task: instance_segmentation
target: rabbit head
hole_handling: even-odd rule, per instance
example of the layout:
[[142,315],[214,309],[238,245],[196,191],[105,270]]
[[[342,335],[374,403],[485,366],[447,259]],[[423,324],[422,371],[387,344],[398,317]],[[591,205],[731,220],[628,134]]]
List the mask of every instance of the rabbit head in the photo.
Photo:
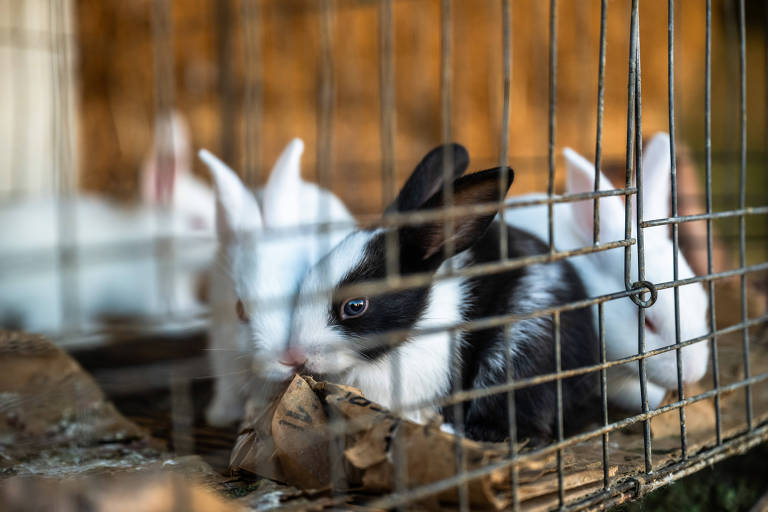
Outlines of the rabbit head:
[[[642,161],[643,175],[643,219],[656,219],[670,216],[670,179],[671,165],[668,134],[660,133],[653,137],[645,149]],[[655,284],[674,281],[673,258],[677,257],[678,279],[692,278],[694,274],[681,252],[675,252],[669,226],[643,228],[644,240],[645,279]],[[605,315],[606,331],[611,339],[607,339],[607,355],[610,360],[637,354],[638,349],[638,336],[637,329],[638,307],[628,298],[605,302]],[[646,309],[644,330],[646,351],[676,344],[676,319],[673,287],[659,290],[655,304]],[[624,290],[624,248],[618,248],[589,255],[592,271],[581,275],[591,295],[610,293]],[[706,293],[700,283],[679,286],[679,310],[680,340],[685,341],[708,333],[707,311],[708,303]],[[600,243],[625,239],[625,205],[621,195],[600,198]],[[566,148],[567,193],[581,193],[594,191],[595,168],[591,163],[572,150]],[[671,351],[647,359],[647,373],[649,380],[667,389],[674,389],[677,384],[676,352]],[[701,378],[706,371],[709,351],[708,342],[702,341],[682,349],[683,375],[684,382],[693,382]],[[572,203],[573,220],[584,247],[593,243],[593,200]],[[631,246],[632,256],[631,282],[637,281],[637,244]],[[614,186],[601,172],[599,190],[614,190]],[[634,203],[635,198],[631,198],[633,237],[636,218]]]
[[[382,368],[385,374],[388,370],[387,361],[394,349],[407,339],[425,339],[431,336],[412,334],[422,328],[445,326],[461,319],[460,311],[466,292],[460,279],[447,279],[425,286],[365,295],[349,295],[348,287],[372,281],[384,280],[386,276],[386,249],[388,230],[393,230],[398,242],[398,271],[401,276],[427,272],[443,272],[446,261],[445,245],[451,243],[456,260],[483,235],[495,216],[495,212],[469,214],[454,219],[453,237],[445,237],[445,219],[431,220],[422,224],[369,230],[356,230],[309,271],[301,286],[292,325],[292,340],[305,357],[304,367],[311,373],[347,376],[346,381],[361,386],[368,393],[382,386],[366,373],[372,368]],[[425,211],[442,207],[443,154],[447,152],[444,147],[433,150],[417,167],[389,211]],[[402,357],[403,373],[415,374],[424,379],[424,387],[407,391],[412,394],[439,387],[440,376],[449,375],[450,354],[445,332],[433,334],[434,345],[407,344],[408,347],[431,347],[426,352]],[[494,169],[457,178],[453,183],[453,204],[461,206],[497,200],[499,195],[500,169]],[[454,177],[463,173],[467,160],[463,148],[454,144],[451,171]],[[398,338],[385,341],[379,336],[390,331],[398,331]],[[376,398],[387,401],[392,399],[387,392]],[[507,187],[511,184],[513,173],[509,171]],[[407,370],[415,365],[419,367],[412,372]],[[385,375],[380,382],[389,380]]]
[[[246,342],[246,349],[254,355],[255,369],[262,372],[261,361],[280,361],[284,356],[289,330],[294,294],[305,271],[347,233],[354,221],[342,202],[328,190],[302,180],[300,174],[300,158],[304,147],[301,140],[294,138],[279,157],[261,194],[261,204],[231,169],[204,149],[199,155],[211,170],[215,183],[217,229],[220,245],[219,264],[227,275],[229,289],[217,294],[221,303],[213,304],[214,321],[229,321],[238,324],[238,333]],[[319,231],[312,225],[323,222],[347,223],[344,229],[332,226],[326,231]],[[279,365],[269,365],[268,371],[282,375]]]

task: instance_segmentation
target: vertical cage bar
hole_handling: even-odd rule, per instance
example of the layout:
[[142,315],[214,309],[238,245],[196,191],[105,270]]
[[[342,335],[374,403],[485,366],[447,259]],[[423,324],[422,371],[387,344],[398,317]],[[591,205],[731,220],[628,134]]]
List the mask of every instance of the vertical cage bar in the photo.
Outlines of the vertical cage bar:
[[[452,117],[451,113],[452,93],[452,0],[441,0],[441,52],[440,59],[441,113],[441,139],[443,144],[448,144],[452,137]],[[454,427],[458,435],[454,447],[454,453],[458,476],[466,472],[463,446],[460,439],[464,432],[464,402],[458,402],[451,407],[454,420]],[[446,145],[443,160],[443,188],[444,208],[450,211],[454,205],[452,170],[453,164],[452,152],[448,150]],[[455,222],[453,218],[449,218],[444,227],[446,242],[444,250],[447,257],[454,255],[455,247],[452,238],[455,228]],[[459,510],[463,512],[469,510],[469,491],[467,481],[462,481],[458,488]],[[458,334],[455,329],[451,329],[449,335],[450,351],[454,358],[458,356]],[[458,383],[454,391],[461,390],[460,364],[453,364],[453,382]],[[456,271],[453,266],[450,271]]]
[[172,440],[174,453],[181,455],[189,455],[194,453],[194,437],[193,433],[194,413],[192,399],[191,381],[187,375],[183,375],[180,371],[174,370],[173,374],[170,379],[171,405]]
[[[705,178],[706,212],[709,216],[712,212],[712,182],[711,105],[711,56],[712,22],[711,17],[712,11],[711,0],[706,0],[705,55]],[[719,368],[715,306],[715,283],[711,278],[708,283],[709,317],[711,341],[713,383],[714,389],[718,391],[715,395],[716,438],[718,446],[722,444],[721,408],[719,389]],[[713,256],[712,252],[713,240],[713,232],[712,219],[708,217],[706,221],[707,237],[707,275],[713,275]]]
[[[554,193],[555,169],[555,157],[557,90],[557,0],[550,0],[549,21],[549,92],[548,147],[548,198],[551,199]],[[555,349],[555,371],[559,376],[561,368],[560,313],[555,311],[552,318]],[[563,435],[562,379],[558,377],[555,382],[556,387],[557,413],[556,433],[558,442],[562,441]],[[557,463],[558,499],[560,507],[564,506],[565,498],[562,449],[558,449],[556,453]],[[555,253],[554,228],[554,203],[550,200],[547,205],[548,209],[548,241],[550,254]]]
[[317,170],[317,179],[318,183],[330,189],[333,136],[334,97],[335,85],[333,47],[333,9],[335,5],[334,0],[321,0],[320,25],[321,39],[319,109],[317,121],[317,146],[316,150]]
[[157,213],[156,220],[154,246],[154,264],[160,308],[159,313],[168,313],[175,309],[173,293],[174,285],[174,249],[172,241],[162,235],[169,232],[169,217],[164,215],[171,206],[174,183],[174,172],[178,164],[175,160],[174,141],[175,136],[172,115],[175,93],[174,72],[172,4],[170,0],[154,0],[153,4],[152,17],[153,55],[154,84],[156,168],[157,170],[155,186],[160,200],[160,209]]
[[220,68],[217,76],[218,80],[218,94],[220,103],[219,110],[220,132],[220,151],[225,162],[234,162],[234,137],[235,117],[231,59],[232,38],[231,21],[232,17],[231,0],[213,0],[212,5],[216,15],[216,44],[217,58]]
[[508,232],[507,225],[503,220],[505,211],[504,206],[506,195],[506,184],[509,172],[508,167],[509,125],[511,82],[511,31],[510,4],[509,0],[501,0],[502,14],[502,90],[503,98],[501,127],[499,164],[501,168],[499,190],[499,210],[500,214],[499,231],[500,261],[508,260]]
[[[677,168],[676,162],[675,139],[674,62],[674,0],[668,0],[668,102],[671,172],[671,184],[672,216],[678,217]],[[678,400],[685,399],[683,384],[682,354],[679,346],[681,341],[680,313],[679,300],[679,287],[674,285],[675,337],[675,342],[678,346],[676,353]],[[679,277],[678,259],[679,239],[679,224],[673,222],[672,227],[673,253],[673,280],[677,281]],[[681,459],[687,459],[687,444],[685,408],[680,406],[679,410],[681,449]]]
[[[548,197],[551,199],[554,193],[555,169],[555,140],[556,136],[555,131],[556,127],[555,123],[557,103],[556,100],[557,78],[557,0],[550,0],[549,33],[549,89],[548,144]],[[548,241],[550,254],[555,253],[554,234],[554,204],[550,200],[547,205],[548,211]]]
[[[602,159],[602,139],[604,108],[605,76],[606,50],[606,20],[607,0],[601,0],[601,10],[599,50],[598,77],[597,108],[595,155],[595,178],[594,191],[598,192],[600,188],[600,182],[599,178],[601,173]],[[595,197],[593,201],[593,210],[594,214],[593,223],[593,243],[597,246],[600,242],[600,207],[599,198]]]
[[71,152],[69,98],[69,39],[65,32],[65,9],[61,0],[49,0],[48,13],[49,47],[51,66],[52,99],[51,103],[52,119],[51,125],[52,135],[52,168],[55,175],[57,237],[59,296],[61,311],[62,327],[66,330],[82,329],[79,281],[79,262],[77,241],[78,221],[75,199],[76,189],[76,181]]
[[640,226],[643,220],[644,198],[642,163],[643,150],[642,139],[642,78],[639,10],[639,6],[636,15],[635,35],[636,39],[635,52],[635,80],[634,84],[635,92],[634,100],[635,104],[634,114],[635,118],[634,125],[635,149],[634,153],[635,163],[635,174],[637,187],[636,214],[638,280],[645,281],[644,235],[644,229]]
[[[509,391],[506,393],[507,403],[507,416],[509,428],[508,433],[509,438],[508,441],[509,459],[513,460],[518,456],[517,441],[516,408],[514,391]],[[510,475],[509,475],[511,490],[512,506],[513,512],[519,512],[520,508],[519,491],[518,493],[519,481],[519,473],[517,463],[513,462],[510,466]],[[506,361],[506,379],[508,384],[512,383],[514,379],[512,360],[512,353],[508,350],[505,355]]]
[[[511,12],[510,0],[501,0],[502,14],[502,84],[503,102],[499,161],[502,168],[499,198],[500,204],[499,240],[500,248],[500,261],[508,260],[509,248],[507,224],[504,220],[505,184],[508,178],[509,119],[510,113],[511,78]],[[514,391],[508,391],[506,395],[508,428],[508,447],[510,459],[514,460],[517,456],[517,438],[516,411]],[[512,498],[512,510],[516,512],[520,511],[520,505],[518,489],[519,483],[519,476],[517,463],[512,463],[509,469],[509,475]],[[506,351],[505,356],[506,381],[510,385],[514,379],[511,357],[511,351]]]
[[[637,285],[641,285],[644,280],[644,245],[643,232],[640,226],[643,214],[642,162],[641,70],[640,55],[639,6],[638,0],[633,0],[632,5],[630,29],[630,39],[628,112],[626,186],[630,186],[632,165],[635,165],[637,190],[636,197],[636,218],[638,281]],[[640,382],[642,413],[648,413],[646,359],[640,359],[638,363],[638,375]],[[650,428],[650,421],[647,417],[643,421],[644,455],[646,472],[650,473],[652,469]],[[636,302],[638,306],[638,354],[645,353],[645,311],[638,298]],[[631,283],[631,249],[628,245],[625,251],[625,284],[628,291],[636,286]],[[627,201],[625,209],[625,237],[629,239],[632,231],[630,202]]]
[[[27,85],[30,73],[28,62],[25,62],[24,53],[20,48],[15,48],[13,63],[13,103],[12,122],[16,128],[13,132],[13,142],[11,160],[10,191],[12,195],[26,194],[23,176],[24,168],[22,163],[24,151],[29,135],[28,125],[25,114],[30,106],[30,96]],[[11,11],[10,16],[12,20],[14,35],[13,39],[16,43],[19,39],[16,34],[20,33],[26,22],[23,2],[11,2],[10,7]]]
[[244,139],[244,180],[246,184],[252,187],[258,182],[259,166],[259,161],[261,154],[261,132],[259,124],[262,117],[262,87],[261,72],[263,60],[261,36],[261,0],[241,0],[241,11],[244,52],[244,68],[245,72],[244,95],[244,124],[245,128]]
[[[634,142],[633,131],[635,129],[634,122],[635,100],[635,79],[636,39],[635,35],[637,20],[636,14],[637,8],[637,0],[633,0],[632,11],[630,22],[630,38],[628,84],[626,153],[625,158],[626,163],[625,172],[625,189],[629,189],[631,184],[633,165]],[[625,240],[632,239],[631,206],[633,198],[630,193],[625,193]],[[624,271],[625,289],[629,291],[632,287],[631,272],[631,246],[627,245],[624,252]]]
[[[316,154],[317,183],[331,191],[333,127],[335,83],[333,45],[333,11],[336,5],[334,0],[321,0],[319,17],[320,41],[320,71],[319,109],[317,117]],[[342,466],[343,441],[347,425],[341,416],[330,409],[329,423],[335,425],[343,425],[343,429],[335,429],[329,447],[331,488],[333,494],[340,492],[339,486],[344,485],[344,470]],[[321,252],[327,252],[330,248],[322,236],[330,227],[326,224],[320,224],[317,228],[319,238],[325,242],[319,242]],[[326,201],[320,201],[317,206],[316,219],[328,219],[325,215],[327,208]],[[335,358],[336,353],[334,349],[328,357]],[[327,268],[322,266],[323,272],[328,272]],[[321,282],[329,282],[324,277]]]
[[172,191],[172,174],[174,166],[173,138],[171,118],[171,112],[174,102],[174,93],[172,23],[172,7],[169,0],[154,0],[152,7],[152,24],[155,124],[155,139],[157,164],[157,187],[161,202],[166,207],[169,203],[169,196]]
[[[642,156],[643,152],[642,143],[642,104],[640,38],[639,31],[639,10],[635,33],[637,38],[636,50],[635,99],[635,161],[637,192],[636,211],[638,278],[641,284],[645,281],[644,241],[644,232],[641,226],[643,219],[643,185]],[[647,416],[643,421],[643,433],[645,468],[647,473],[652,472],[652,454],[650,420]],[[647,390],[647,376],[646,359],[639,359],[639,371],[642,407],[642,413],[647,414],[649,410]],[[638,353],[644,354],[646,350],[645,337],[645,306],[640,304],[638,318]]]
[[[606,28],[607,0],[601,0],[598,76],[595,152],[595,175],[594,192],[599,191],[602,162],[602,139],[604,108],[606,45]],[[607,359],[606,352],[604,312],[604,303],[598,303],[598,324],[600,359],[601,363],[605,363]],[[601,397],[601,406],[603,426],[608,426],[608,411],[607,370],[603,367],[600,371]],[[608,449],[609,435],[606,431],[602,436],[601,442],[602,448],[603,488],[607,488],[609,484],[609,458]],[[599,198],[595,197],[593,201],[593,243],[598,246],[600,242],[600,215]]]
[[[391,203],[395,196],[395,166],[394,153],[396,112],[395,108],[394,59],[394,37],[392,0],[381,0],[379,7],[380,112],[381,157],[382,161],[382,202],[384,207]],[[407,454],[401,429],[397,429],[393,434],[394,491],[399,494],[407,490]],[[387,230],[385,239],[386,247],[385,254],[387,279],[391,282],[399,277],[399,247],[398,230]],[[392,398],[392,408],[396,411],[403,407],[402,390],[401,354],[396,349],[392,354],[391,374],[393,383]],[[388,346],[394,346],[396,339],[390,335],[386,341]]]
[[[562,442],[564,437],[563,404],[562,378],[558,377],[555,381],[556,390],[557,414],[556,420],[557,420],[556,428],[557,442]],[[558,311],[553,314],[552,318],[554,339],[555,371],[558,375],[562,372],[562,367],[560,325],[560,312]],[[564,473],[562,449],[558,449],[556,454],[557,462],[558,496],[558,501],[561,508],[565,505]]]
[[[598,303],[598,321],[600,354],[600,360],[601,364],[605,364],[607,360],[605,334],[604,303]],[[602,417],[603,427],[607,427],[608,423],[608,402],[607,379],[607,372],[605,368],[600,369],[601,401]],[[608,450],[609,434],[607,432],[602,435],[602,455],[603,477],[603,488],[609,487],[609,455]]]
[[[395,125],[396,119],[395,115],[394,58],[394,38],[392,0],[380,0],[379,13],[379,53],[380,67],[379,71],[380,85],[380,124],[382,171],[382,203],[384,207],[391,203],[395,196],[395,170],[394,163]],[[395,267],[388,270],[396,270]]]
[[[745,5],[744,0],[739,0],[738,9],[739,39],[739,78],[740,88],[739,97],[740,103],[739,112],[740,122],[739,129],[740,151],[739,198],[739,209],[744,210],[746,201],[747,132],[746,96],[747,92],[746,73],[746,38]],[[742,213],[739,217],[739,250],[740,268],[746,268],[746,216]],[[744,372],[744,380],[751,377],[749,351],[749,330],[745,324],[742,333]],[[748,313],[746,287],[747,287],[746,274],[742,273],[740,277],[741,307],[741,322],[746,324]],[[746,403],[746,416],[748,430],[752,431],[753,425],[752,392],[751,385],[745,385]]]

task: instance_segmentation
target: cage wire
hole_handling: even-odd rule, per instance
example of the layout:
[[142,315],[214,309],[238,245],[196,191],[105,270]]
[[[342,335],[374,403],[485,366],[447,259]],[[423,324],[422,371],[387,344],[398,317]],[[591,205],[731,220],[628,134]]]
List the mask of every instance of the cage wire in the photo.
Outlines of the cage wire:
[[[432,272],[400,275],[400,248],[396,230],[387,230],[384,278],[352,284],[336,292],[348,297],[371,296],[426,287],[441,280],[477,278],[624,248],[624,289],[524,314],[505,314],[417,330],[419,335],[449,332],[450,353],[455,355],[465,333],[507,326],[527,318],[549,318],[554,342],[554,373],[516,378],[507,353],[505,383],[477,389],[463,387],[459,364],[452,364],[454,387],[448,396],[417,404],[406,400],[410,390],[402,387],[403,362],[396,351],[390,369],[393,386],[390,408],[396,415],[434,406],[450,413],[455,422],[454,455],[458,472],[444,479],[416,486],[409,484],[407,442],[398,431],[393,435],[393,489],[362,501],[373,509],[405,508],[454,487],[459,510],[470,510],[470,482],[503,469],[508,472],[510,509],[526,510],[525,485],[519,478],[522,465],[555,455],[555,500],[549,505],[568,510],[599,508],[634,499],[736,453],[742,453],[768,438],[765,411],[755,411],[756,388],[768,379],[768,366],[753,367],[751,354],[762,356],[763,346],[753,346],[756,329],[768,325],[768,314],[749,317],[750,277],[768,271],[768,256],[763,250],[757,263],[748,263],[748,219],[765,218],[768,205],[748,205],[748,170],[765,176],[765,168],[750,168],[748,160],[747,29],[745,0],[726,2],[734,10],[738,49],[738,163],[733,167],[717,166],[737,177],[737,208],[716,210],[713,198],[716,181],[712,148],[712,0],[705,1],[705,26],[685,30],[705,30],[704,119],[704,213],[681,214],[678,163],[676,61],[676,1],[667,1],[667,107],[670,156],[671,216],[651,219],[643,213],[643,195],[649,193],[643,171],[643,84],[640,1],[632,0],[629,7],[626,146],[623,187],[606,190],[599,186],[604,160],[604,129],[608,20],[613,14],[607,0],[600,1],[594,152],[594,188],[586,193],[556,194],[557,148],[569,142],[558,139],[558,26],[561,1],[551,0],[548,5],[546,196],[535,199],[508,198],[502,190],[496,201],[468,206],[455,205],[451,155],[446,148],[443,160],[443,206],[438,210],[395,213],[360,218],[362,227],[394,228],[445,220],[446,253],[452,256],[456,220],[468,215],[544,205],[547,211],[546,252],[523,257],[509,258],[509,233],[500,222],[498,261],[451,268],[436,277]],[[183,253],[197,246],[184,244],[168,225],[176,162],[172,118],[175,84],[173,1],[151,1],[151,38],[154,72],[154,129],[157,188],[162,191],[149,244],[119,244],[117,251],[125,258],[150,256],[154,263],[160,307],[137,323],[102,326],[82,321],[78,275],[91,263],[86,255],[93,247],[79,247],[78,228],[83,221],[73,205],[78,185],[78,162],[89,155],[76,155],[73,88],[72,39],[61,23],[73,24],[72,1],[52,0],[46,4],[48,25],[45,32],[30,32],[23,26],[32,9],[12,0],[3,3],[16,23],[3,28],[5,44],[17,52],[6,65],[18,71],[13,86],[12,126],[23,126],[24,87],[20,62],[28,44],[45,49],[50,65],[50,152],[56,227],[56,273],[63,321],[50,335],[61,344],[84,342],[108,345],[116,338],[162,333],[172,324],[184,335],[207,325],[209,314],[177,310],[173,294]],[[236,94],[243,94],[243,177],[251,187],[262,181],[264,119],[264,2],[242,0],[239,11],[228,2],[216,3],[216,34],[221,156],[230,163],[237,158]],[[396,31],[393,0],[381,0],[377,5],[381,201],[385,206],[395,199],[398,167],[396,73],[406,73],[395,66]],[[319,42],[316,165],[316,182],[331,191],[335,179],[334,166],[335,72],[341,64],[334,56],[335,15],[345,2],[322,0],[309,7]],[[505,457],[486,466],[468,468],[462,440],[467,402],[503,394],[509,426]],[[201,359],[170,362],[173,444],[179,453],[195,452],[193,397],[195,380],[211,374]],[[556,394],[556,418],[552,442],[528,448],[518,440],[515,391],[553,382]],[[439,141],[454,141],[454,1],[440,0],[439,18],[421,21],[439,24]],[[515,166],[510,144],[511,96],[515,84],[510,0],[500,0],[501,94],[497,164],[501,169],[500,185]],[[561,315],[578,309],[595,313],[600,361],[587,367],[562,369]],[[585,431],[567,436],[564,426],[563,380],[589,374],[599,377],[599,422]],[[606,303],[630,299],[637,311],[637,349],[634,355],[609,360],[606,351]],[[555,234],[556,205],[584,201],[593,203],[592,244],[575,249],[558,250]],[[615,421],[608,409],[609,369],[637,363],[641,411]],[[674,297],[675,344],[650,350],[646,343],[646,310],[654,305],[660,291],[672,289]],[[569,494],[565,451],[589,442],[599,463],[599,485],[573,498]],[[706,224],[706,273],[687,278],[679,278],[680,227],[697,222]],[[683,340],[680,287],[699,283],[707,288],[709,333]],[[667,353],[676,353],[676,396],[657,408],[649,407],[647,359]],[[656,283],[646,278],[646,229],[671,229],[673,279]],[[691,392],[684,384],[682,348],[709,343],[711,390]],[[616,473],[610,452],[622,450],[611,437],[634,426],[642,431],[642,469]],[[716,244],[715,221],[736,221],[738,265],[732,269],[715,271]],[[601,197],[625,201],[624,239],[601,241]],[[679,442],[672,456],[654,451],[653,420],[667,413],[678,415]],[[716,285],[737,278],[739,321],[723,327],[717,322]],[[687,406],[710,401],[715,405],[712,436],[692,442]],[[740,336],[741,378],[723,383],[720,340],[732,335]],[[325,221],[328,204],[318,204],[317,224],[259,233],[265,240],[296,236],[313,229],[320,233],[349,228]],[[238,24],[243,32],[244,84],[239,90],[233,77],[231,26]],[[724,397],[743,392],[743,420],[738,429],[723,426]],[[415,331],[392,329],[368,337],[366,343],[391,348]],[[329,426],[338,437],[329,447],[332,462],[343,449],[343,436],[354,430],[340,417],[331,417]],[[11,151],[9,196],[26,194],[15,169],[21,168],[21,151]],[[3,275],[15,272],[19,260],[4,254]],[[343,481],[343,468],[334,463],[330,480],[335,484]],[[341,485],[333,490],[336,503],[345,503],[346,492]],[[148,372],[145,384],[164,379],[166,374]],[[25,129],[12,139],[14,147],[24,145]],[[329,355],[342,347],[328,346]],[[113,381],[125,378],[118,370]],[[210,308],[232,306],[211,303]]]

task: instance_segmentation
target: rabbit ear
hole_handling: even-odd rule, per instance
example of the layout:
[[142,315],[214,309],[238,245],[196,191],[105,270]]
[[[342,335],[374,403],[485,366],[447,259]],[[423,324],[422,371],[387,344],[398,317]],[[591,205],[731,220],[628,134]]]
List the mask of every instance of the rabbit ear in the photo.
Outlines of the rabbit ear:
[[[671,172],[670,139],[668,134],[662,132],[655,135],[646,146],[643,155],[643,214],[644,220],[662,218],[670,216],[671,208],[671,185],[670,180]],[[658,228],[647,232],[664,232]]]
[[264,190],[263,200],[264,224],[269,227],[301,224],[301,208],[307,206],[301,204],[301,193],[303,182],[300,173],[300,162],[304,149],[304,142],[297,137],[290,141],[281,154],[272,169]]
[[[563,151],[566,162],[566,192],[570,194],[593,192],[595,171],[594,165],[572,149],[566,147]],[[621,196],[610,196],[601,198],[599,203],[600,211],[600,242],[616,241],[624,238],[625,209]],[[592,244],[594,229],[594,201],[590,199],[572,203],[578,233],[585,244]],[[610,190],[615,188],[605,175],[601,172],[599,178],[599,191]]]
[[[446,237],[446,227],[447,219],[442,219],[415,226],[408,226],[400,229],[401,259],[416,267],[423,266],[430,269],[435,269],[447,258],[444,249],[448,242],[452,243],[454,254],[458,254],[473,245],[486,231],[496,215],[495,210],[490,212],[470,213],[455,217],[452,223],[450,237]],[[454,181],[453,205],[459,207],[492,202],[499,199],[499,188],[502,168],[495,168],[461,177]],[[445,207],[441,188],[418,209],[429,210]],[[514,173],[512,169],[508,169],[505,193],[513,181]]]
[[463,174],[469,164],[469,156],[467,151],[462,145],[454,143],[439,146],[430,151],[415,168],[411,175],[403,186],[394,202],[386,208],[385,214],[390,213],[411,211],[419,208],[437,192],[443,187],[445,172],[444,165],[449,164],[451,179],[457,178]]
[[216,199],[216,211],[217,231],[223,240],[233,239],[239,232],[257,230],[262,227],[262,216],[257,202],[250,191],[245,187],[235,172],[210,152],[202,148],[198,154],[200,158],[210,169],[215,187]]
[[160,204],[175,197],[175,186],[178,179],[190,174],[191,162],[190,164],[191,148],[188,126],[182,114],[175,110],[173,110],[158,120],[157,128],[164,137],[163,144],[159,144],[157,139],[151,149],[146,155],[141,169],[140,184],[142,200],[147,204]]

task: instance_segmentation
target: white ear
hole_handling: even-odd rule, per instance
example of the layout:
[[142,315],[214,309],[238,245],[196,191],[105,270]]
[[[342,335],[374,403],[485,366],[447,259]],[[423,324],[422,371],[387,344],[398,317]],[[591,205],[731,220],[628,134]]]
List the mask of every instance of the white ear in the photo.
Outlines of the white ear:
[[301,194],[303,182],[300,173],[300,160],[304,150],[304,142],[298,138],[294,138],[285,148],[272,169],[264,190],[263,200],[264,222],[268,227],[294,225],[300,224],[301,216],[301,208],[308,206],[301,204]]
[[[593,164],[570,148],[565,148],[563,152],[566,162],[566,192],[570,194],[580,194],[594,191],[594,185],[595,169]],[[600,242],[606,242],[624,239],[625,209],[621,196],[608,196],[600,199]],[[593,199],[571,203],[574,214],[574,221],[582,240],[586,244],[592,244],[594,229],[594,214]],[[604,174],[600,172],[599,181],[599,190],[603,191],[616,189]]]
[[217,229],[220,236],[224,239],[232,238],[237,232],[259,230],[262,226],[262,219],[258,204],[252,194],[244,185],[232,169],[207,150],[201,149],[198,154],[200,158],[209,168],[212,174],[216,193],[216,209]]
[[[654,136],[646,146],[643,155],[643,214],[644,220],[662,218],[670,216],[671,174],[670,139],[668,134],[661,132]],[[662,232],[657,229],[650,231]]]
[[[141,172],[140,183],[142,199],[146,204],[158,204],[175,196],[176,183],[179,178],[190,174],[191,162],[190,164],[191,148],[188,126],[182,114],[176,110],[172,110],[169,114],[158,120],[157,128],[165,139],[162,146],[158,144],[157,138],[152,147],[145,157]],[[162,162],[172,164],[166,169],[159,169],[158,164]]]

